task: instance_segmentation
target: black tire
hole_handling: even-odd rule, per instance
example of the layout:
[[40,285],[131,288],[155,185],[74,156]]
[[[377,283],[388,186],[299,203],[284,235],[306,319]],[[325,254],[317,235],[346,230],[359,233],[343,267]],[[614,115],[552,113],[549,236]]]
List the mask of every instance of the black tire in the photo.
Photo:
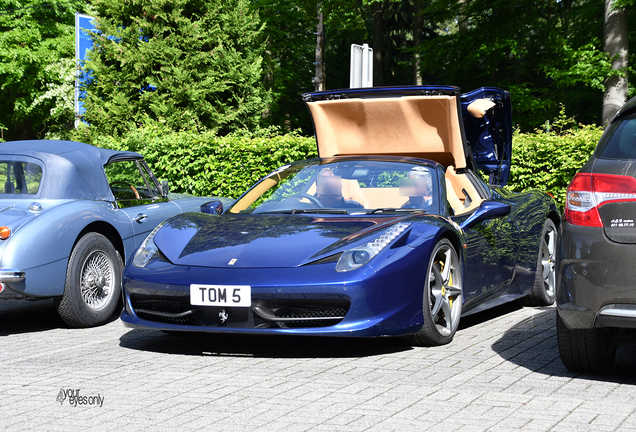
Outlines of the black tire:
[[556,247],[557,231],[555,225],[551,219],[547,219],[544,224],[542,232],[541,241],[539,249],[537,265],[533,289],[530,294],[522,299],[522,303],[526,306],[548,306],[553,304],[555,300],[556,272],[555,265]]
[[448,240],[442,238],[436,245],[429,261],[424,285],[423,304],[424,323],[419,332],[409,337],[410,343],[417,346],[437,346],[450,343],[456,333],[461,315],[463,298],[461,266],[456,251]]
[[572,330],[568,329],[557,311],[556,316],[556,325],[559,354],[562,362],[569,370],[576,372],[592,372],[596,373],[609,371],[613,364],[616,353],[616,345],[613,331],[610,329],[582,329]]
[[87,233],[77,242],[71,253],[67,269],[64,294],[57,302],[59,315],[66,324],[72,327],[90,327],[105,324],[115,311],[121,294],[121,283],[123,264],[120,256],[109,240],[101,234],[95,233]]

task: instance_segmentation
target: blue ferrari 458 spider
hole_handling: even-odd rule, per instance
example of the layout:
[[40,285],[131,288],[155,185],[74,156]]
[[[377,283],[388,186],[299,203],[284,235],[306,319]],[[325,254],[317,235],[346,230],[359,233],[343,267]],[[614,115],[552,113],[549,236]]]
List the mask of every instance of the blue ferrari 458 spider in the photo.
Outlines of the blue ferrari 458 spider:
[[554,263],[556,228],[560,218],[553,198],[538,191],[514,193],[504,187],[509,175],[512,135],[509,93],[495,88],[482,88],[466,94],[449,85],[335,90],[303,95],[314,122],[319,158],[282,166],[259,181],[223,212],[218,202],[214,214],[188,213],[169,218],[150,233],[125,269],[123,277],[124,309],[121,316],[126,326],[174,331],[261,334],[292,334],[359,337],[406,336],[413,345],[429,346],[450,343],[462,317],[518,298],[531,305],[548,305],[554,302]]
[[102,149],[78,142],[58,141],[17,141],[0,144],[0,264],[0,299],[25,299],[32,300],[54,298],[61,318],[70,326],[79,327],[93,326],[106,322],[115,312],[121,296],[121,275],[123,266],[146,237],[160,222],[175,214],[199,210],[200,206],[211,199],[169,194],[167,181],[160,184],[139,153]]

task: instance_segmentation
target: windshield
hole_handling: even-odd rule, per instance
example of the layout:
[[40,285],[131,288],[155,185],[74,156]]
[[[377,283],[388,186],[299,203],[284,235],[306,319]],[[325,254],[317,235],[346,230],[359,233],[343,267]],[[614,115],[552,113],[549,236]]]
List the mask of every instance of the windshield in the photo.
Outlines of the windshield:
[[326,161],[314,160],[288,165],[272,173],[252,188],[229,209],[229,213],[370,213],[408,211],[422,211],[438,213],[439,191],[435,166],[424,163],[366,160]]

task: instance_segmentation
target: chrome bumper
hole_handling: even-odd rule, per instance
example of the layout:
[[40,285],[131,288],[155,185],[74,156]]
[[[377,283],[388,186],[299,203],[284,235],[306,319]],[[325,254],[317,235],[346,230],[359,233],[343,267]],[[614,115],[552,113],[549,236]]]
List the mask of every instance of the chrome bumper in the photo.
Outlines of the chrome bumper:
[[12,269],[0,269],[0,283],[4,283],[19,282],[24,280],[25,275],[23,271]]

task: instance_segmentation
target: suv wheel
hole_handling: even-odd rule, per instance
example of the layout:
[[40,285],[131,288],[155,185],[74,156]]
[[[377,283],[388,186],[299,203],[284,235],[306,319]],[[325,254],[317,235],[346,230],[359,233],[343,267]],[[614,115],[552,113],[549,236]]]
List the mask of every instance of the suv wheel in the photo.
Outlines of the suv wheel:
[[614,362],[616,351],[616,345],[613,331],[609,329],[582,329],[572,330],[568,329],[557,311],[556,316],[556,323],[558,347],[561,360],[568,369],[575,372],[603,372],[611,368]]

